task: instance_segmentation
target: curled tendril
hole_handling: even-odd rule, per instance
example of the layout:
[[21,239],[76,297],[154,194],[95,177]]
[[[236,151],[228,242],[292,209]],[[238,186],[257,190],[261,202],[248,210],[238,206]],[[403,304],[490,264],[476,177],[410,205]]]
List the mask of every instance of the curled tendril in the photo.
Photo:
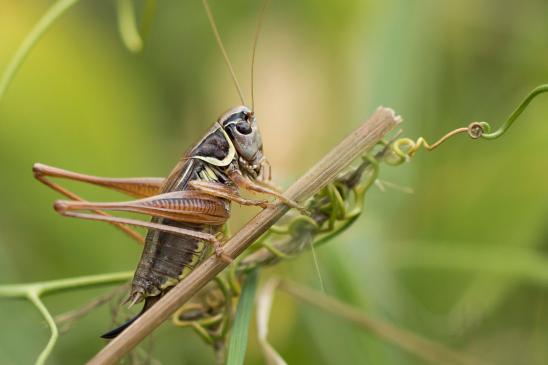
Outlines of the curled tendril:
[[[239,293],[232,290],[231,285],[221,278],[217,277],[214,283],[212,283],[202,291],[190,302],[178,309],[172,316],[172,323],[178,327],[190,327],[209,344],[214,345],[225,341],[232,321],[234,316],[234,305],[239,297]],[[241,284],[237,283],[238,287]]]
[[543,93],[548,92],[548,83],[537,87],[530,92],[509,117],[495,132],[491,132],[491,126],[486,122],[472,122],[466,127],[461,127],[449,132],[433,144],[429,144],[422,136],[415,141],[408,138],[402,138],[398,139],[392,143],[391,150],[392,154],[385,157],[385,162],[392,165],[398,165],[408,160],[422,147],[429,151],[433,150],[446,141],[456,135],[466,133],[473,139],[483,138],[484,139],[496,139],[504,134],[524,111],[535,97]]
[[495,139],[499,137],[505,133],[528,106],[535,97],[543,93],[548,92],[548,84],[544,84],[537,87],[530,92],[521,103],[514,111],[506,121],[496,132],[489,133],[490,127],[486,122],[487,128],[481,137],[485,139]]

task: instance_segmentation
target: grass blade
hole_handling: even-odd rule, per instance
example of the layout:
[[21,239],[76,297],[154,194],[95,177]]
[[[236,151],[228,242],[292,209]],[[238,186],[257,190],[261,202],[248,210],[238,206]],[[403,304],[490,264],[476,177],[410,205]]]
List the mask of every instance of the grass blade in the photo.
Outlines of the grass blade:
[[253,308],[254,300],[257,284],[257,279],[258,275],[257,270],[252,270],[246,279],[237,309],[231,336],[230,337],[228,352],[227,365],[243,365],[247,346],[249,325]]

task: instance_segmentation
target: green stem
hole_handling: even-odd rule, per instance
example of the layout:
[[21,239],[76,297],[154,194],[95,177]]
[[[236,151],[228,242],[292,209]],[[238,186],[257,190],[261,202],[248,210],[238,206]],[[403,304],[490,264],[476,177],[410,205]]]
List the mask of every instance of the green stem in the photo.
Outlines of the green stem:
[[45,364],[55,345],[59,335],[58,329],[54,319],[41,299],[41,296],[73,289],[124,282],[132,278],[134,272],[118,272],[120,273],[100,274],[66,279],[20,284],[0,285],[0,297],[25,298],[29,300],[38,310],[46,321],[50,329],[50,338],[46,346],[42,351],[34,364],[41,365]]
[[31,293],[36,293],[40,296],[57,292],[79,288],[101,285],[113,284],[127,281],[133,276],[133,272],[124,272],[94,275],[72,278],[48,281],[23,284],[18,284],[0,285],[0,297],[27,297]]
[[27,36],[21,44],[13,57],[9,63],[0,80],[0,99],[1,101],[16,72],[32,48],[48,29],[62,14],[79,1],[80,0],[59,0],[49,8]]
[[88,276],[57,280],[43,283],[42,292],[44,294],[48,294],[77,288],[90,287],[94,286],[121,283],[125,282],[133,277],[134,273],[133,271],[122,272],[105,274],[101,274]]
[[0,297],[11,298],[23,297],[27,297],[29,292],[33,291],[33,287],[29,284],[11,284],[7,285],[0,285]]
[[43,365],[51,353],[57,341],[59,334],[57,326],[53,318],[48,310],[40,298],[38,292],[33,291],[29,293],[27,297],[35,306],[39,311],[43,317],[46,321],[50,329],[51,334],[47,344],[40,354],[35,363],[37,365]]
[[548,84],[544,84],[537,87],[530,92],[530,93],[514,111],[507,120],[497,131],[490,133],[484,133],[481,138],[490,139],[495,139],[503,135],[511,126],[515,121],[523,112],[534,98],[540,94],[548,91]]

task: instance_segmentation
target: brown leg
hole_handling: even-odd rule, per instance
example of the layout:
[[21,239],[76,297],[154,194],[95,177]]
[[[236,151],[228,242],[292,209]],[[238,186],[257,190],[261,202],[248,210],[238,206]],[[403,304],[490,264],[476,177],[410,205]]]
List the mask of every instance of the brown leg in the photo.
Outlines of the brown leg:
[[193,180],[189,184],[191,187],[203,193],[213,196],[226,199],[237,203],[242,205],[251,206],[259,206],[263,208],[267,208],[271,205],[268,201],[264,200],[253,200],[247,199],[239,195],[237,189],[228,186],[220,183]]
[[[38,163],[37,163],[33,165],[33,172],[36,178],[41,181],[46,177],[52,177],[63,178],[92,184],[116,190],[123,193],[139,198],[152,196],[158,194],[164,181],[164,178],[153,178],[149,177],[139,178],[106,178],[82,174]],[[65,195],[63,191],[58,191]]]
[[225,260],[231,259],[223,254],[222,246],[218,239],[213,235],[201,232],[154,222],[146,222],[134,219],[77,212],[74,210],[94,210],[98,209],[121,210],[145,214],[155,217],[167,218],[183,222],[200,223],[219,225],[224,224],[228,218],[228,212],[223,201],[195,191],[182,191],[163,194],[144,199],[126,202],[114,203],[98,203],[74,201],[57,201],[54,207],[56,211],[65,216],[119,224],[124,224],[158,230],[170,233],[198,238],[214,245],[217,256]]
[[[46,176],[67,177],[65,178],[71,178],[67,176],[63,176],[63,170],[36,163],[33,167],[34,177],[42,183],[72,200],[85,202],[85,200],[69,190],[49,180]],[[142,245],[144,242],[144,238],[137,232],[123,224],[111,222],[111,224],[118,228]],[[108,217],[108,214],[99,210],[92,211],[96,214]]]
[[305,214],[308,214],[308,210],[296,202],[287,198],[283,196],[283,194],[275,190],[265,186],[260,185],[244,177],[238,172],[233,170],[228,172],[228,176],[239,188],[254,192],[259,193],[265,194],[273,196],[277,198],[285,204],[300,211]]
[[56,201],[54,208],[59,212],[81,210],[96,210],[100,209],[118,211],[126,211],[164,218],[182,222],[218,225],[224,224],[229,217],[229,212],[224,201],[206,194],[199,192],[186,190],[166,193],[143,199],[124,202],[93,202],[71,201]]
[[63,211],[61,207],[56,206],[57,211],[64,216],[90,220],[101,221],[107,222],[113,224],[119,224],[136,226],[161,231],[178,235],[193,237],[206,241],[214,246],[216,255],[223,260],[231,263],[234,260],[229,256],[224,253],[221,242],[213,235],[197,231],[151,222],[146,222],[134,219],[111,216],[107,216],[96,214],[92,214],[67,211]]

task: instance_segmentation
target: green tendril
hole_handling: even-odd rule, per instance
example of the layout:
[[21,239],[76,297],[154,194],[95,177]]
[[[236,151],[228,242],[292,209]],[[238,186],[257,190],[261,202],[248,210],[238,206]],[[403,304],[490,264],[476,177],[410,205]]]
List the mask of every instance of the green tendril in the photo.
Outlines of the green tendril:
[[514,111],[506,121],[496,132],[489,133],[490,127],[488,123],[484,123],[484,131],[488,133],[483,133],[481,137],[485,139],[495,139],[503,135],[511,126],[516,120],[525,110],[535,97],[543,93],[548,92],[548,84],[544,84],[537,87],[531,91],[521,103]]
[[385,159],[385,162],[392,165],[398,165],[410,159],[421,147],[429,151],[433,150],[443,143],[447,140],[458,134],[467,133],[471,139],[476,139],[481,138],[489,140],[498,138],[504,134],[537,96],[548,91],[548,84],[543,84],[532,90],[518,106],[504,123],[495,132],[491,132],[491,126],[486,122],[475,122],[471,123],[466,127],[461,127],[449,132],[433,144],[429,144],[423,137],[419,137],[416,141],[408,138],[399,138],[390,145],[392,155]]

